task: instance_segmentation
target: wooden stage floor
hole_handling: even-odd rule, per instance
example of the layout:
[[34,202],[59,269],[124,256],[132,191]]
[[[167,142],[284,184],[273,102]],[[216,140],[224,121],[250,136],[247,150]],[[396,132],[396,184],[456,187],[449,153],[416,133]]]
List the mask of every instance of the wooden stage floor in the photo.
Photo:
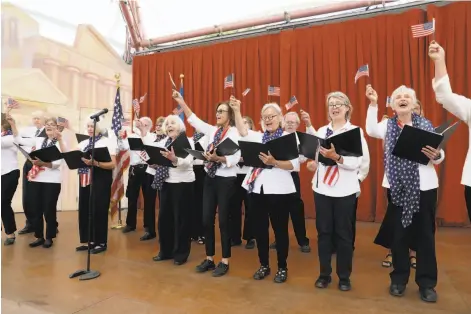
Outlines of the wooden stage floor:
[[[27,247],[33,235],[18,236],[15,245],[8,247],[2,246],[2,313],[8,314],[73,313],[88,314],[95,313],[126,314],[221,313],[261,314],[266,313],[338,313],[359,314],[388,313],[471,314],[471,228],[440,228],[436,236],[439,266],[438,304],[426,304],[419,299],[416,285],[412,279],[404,298],[395,298],[388,295],[389,270],[381,267],[381,261],[387,252],[371,243],[380,225],[372,223],[358,223],[357,239],[352,280],[353,290],[349,292],[341,292],[336,288],[337,278],[328,289],[322,291],[313,287],[318,271],[316,233],[313,219],[306,221],[313,251],[309,254],[301,253],[298,249],[291,229],[288,282],[284,284],[274,284],[271,277],[259,282],[250,278],[258,266],[256,250],[246,250],[241,246],[233,249],[230,273],[223,278],[213,278],[208,274],[196,274],[193,268],[205,257],[203,246],[193,244],[191,256],[187,264],[175,267],[171,261],[156,263],[151,260],[158,250],[158,241],[139,242],[142,230],[126,235],[117,230],[109,230],[109,250],[103,254],[92,257],[92,268],[101,271],[101,277],[91,281],[70,280],[67,275],[86,266],[86,253],[76,253],[74,248],[78,245],[77,212],[62,212],[58,214],[60,232],[51,249]],[[16,214],[18,227],[23,227],[24,214]],[[276,265],[275,252],[271,252],[271,264]]]

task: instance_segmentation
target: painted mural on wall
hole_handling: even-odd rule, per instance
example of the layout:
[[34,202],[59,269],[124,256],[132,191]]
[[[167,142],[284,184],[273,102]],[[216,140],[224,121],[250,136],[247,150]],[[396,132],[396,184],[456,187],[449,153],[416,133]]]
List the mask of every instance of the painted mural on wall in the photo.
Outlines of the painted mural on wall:
[[[121,100],[126,119],[130,117],[132,100],[131,96],[131,66],[125,63],[121,57],[91,25],[78,25],[74,44],[70,46],[39,36],[39,23],[20,9],[9,3],[2,3],[1,33],[2,55],[2,79],[1,86],[3,111],[7,97],[11,97],[19,102],[21,108],[10,111],[20,128],[32,125],[31,113],[38,110],[44,111],[47,115],[64,117],[69,121],[70,129],[64,131],[64,137],[73,144],[77,133],[85,133],[85,126],[90,115],[103,108],[108,108],[109,112],[101,122],[106,128],[110,128],[116,89],[115,73],[121,73]],[[57,210],[77,210],[78,182],[76,171],[69,171],[64,162],[62,174],[62,188]],[[13,200],[13,207],[16,212],[22,212],[21,193],[22,189],[21,180]],[[21,168],[24,162],[24,158],[20,153],[18,157]],[[127,173],[123,181],[127,183]],[[125,207],[126,198],[122,198]]]

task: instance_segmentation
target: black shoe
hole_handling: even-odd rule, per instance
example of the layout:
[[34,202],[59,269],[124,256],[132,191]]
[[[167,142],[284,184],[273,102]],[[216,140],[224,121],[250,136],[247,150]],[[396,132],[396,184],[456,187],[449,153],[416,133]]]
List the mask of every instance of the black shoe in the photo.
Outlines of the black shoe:
[[279,268],[276,274],[275,273],[274,282],[277,283],[282,283],[286,282],[288,275],[288,269],[286,268]]
[[398,297],[402,297],[404,294],[406,289],[406,285],[396,284],[391,284],[389,290],[390,295]]
[[311,252],[311,248],[310,248],[309,244],[304,244],[306,245],[302,245],[300,248],[300,251],[304,253],[309,253]]
[[42,246],[44,247],[42,248],[48,248],[52,247],[53,243],[53,240],[51,239],[46,239]]
[[201,273],[206,272],[212,270],[214,270],[216,267],[214,263],[214,261],[206,259],[201,263],[201,264],[196,267],[196,272]]
[[75,249],[77,252],[82,251],[88,251],[88,245],[83,245],[76,247],[76,249]]
[[15,243],[15,239],[17,238],[13,237],[11,238],[6,238],[5,242],[4,240],[4,245],[6,246],[13,245]]
[[254,279],[257,280],[261,280],[263,279],[270,274],[271,271],[269,267],[267,266],[260,266],[260,267],[255,273],[253,276]]
[[124,233],[128,233],[136,230],[135,226],[134,228],[127,225],[123,228],[122,232]]
[[350,291],[351,289],[351,282],[348,280],[340,280],[339,284],[338,285],[338,289],[341,291]]
[[45,239],[44,238],[41,238],[37,239],[33,242],[28,245],[33,248],[36,247],[43,245],[45,243]]
[[239,246],[243,243],[242,242],[241,240],[235,241],[231,240],[231,247],[238,246]]
[[93,254],[98,254],[106,251],[107,249],[107,245],[105,244],[102,244],[95,246],[91,251],[90,253]]
[[316,280],[315,285],[316,288],[324,289],[328,287],[328,286],[331,282],[331,277],[329,276],[327,277],[320,277]]
[[174,261],[174,265],[179,266],[184,265],[187,261],[187,259],[185,259],[180,261],[176,260]]
[[173,258],[174,257],[168,256],[166,256],[159,252],[157,256],[153,257],[153,261],[157,261],[155,262],[169,260]]
[[150,240],[156,238],[156,233],[152,233],[146,232],[140,239],[140,241],[145,241]]
[[274,242],[270,244],[269,248],[272,249],[276,250],[276,242]]
[[436,292],[435,289],[431,288],[420,288],[419,291],[421,300],[422,300],[425,302],[433,303],[437,302],[437,299],[438,297]]
[[225,275],[229,270],[229,265],[221,262],[219,262],[217,266],[213,271],[212,276],[215,277],[220,277]]
[[24,234],[28,234],[34,232],[33,228],[30,226],[25,226],[23,229],[18,232],[18,234],[22,235]]
[[255,240],[253,239],[249,240],[248,240],[245,246],[245,249],[254,249],[255,247]]

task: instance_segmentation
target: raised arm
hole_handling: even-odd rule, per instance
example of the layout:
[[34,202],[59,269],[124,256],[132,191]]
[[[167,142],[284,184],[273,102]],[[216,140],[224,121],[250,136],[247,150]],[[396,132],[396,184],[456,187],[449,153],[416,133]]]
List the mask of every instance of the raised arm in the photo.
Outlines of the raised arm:
[[317,134],[316,133],[316,130],[312,125],[309,113],[302,110],[301,111],[301,120],[305,123],[306,129],[306,133],[313,135]]
[[366,124],[366,132],[369,136],[380,139],[384,139],[386,132],[386,124],[383,122],[378,122],[378,109],[377,105],[378,96],[376,92],[369,83],[366,87],[366,95],[370,102],[369,107],[367,111]]
[[1,137],[1,148],[9,148],[14,146],[14,136],[10,135],[12,136],[5,136]]
[[231,96],[229,106],[233,109],[236,127],[241,137],[244,137],[248,135],[248,129],[244,122],[243,118],[241,114],[240,107],[241,102],[238,100],[233,96]]
[[359,169],[358,178],[361,182],[365,180],[369,172],[370,166],[370,157],[368,145],[364,136],[363,132],[361,132],[362,134],[362,143],[363,157],[362,155],[361,163]]

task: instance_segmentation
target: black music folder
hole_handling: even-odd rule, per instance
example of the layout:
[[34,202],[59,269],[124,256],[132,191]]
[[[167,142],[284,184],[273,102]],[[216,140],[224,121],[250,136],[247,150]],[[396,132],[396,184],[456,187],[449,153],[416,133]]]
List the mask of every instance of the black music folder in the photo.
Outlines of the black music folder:
[[74,169],[89,167],[80,159],[82,158],[86,158],[88,159],[84,152],[78,150],[74,150],[76,151],[73,151],[62,153],[64,159],[67,165],[70,170],[76,170]]
[[140,151],[144,150],[144,144],[141,138],[137,138],[129,137],[127,139],[129,144],[130,150],[135,151]]
[[261,168],[272,168],[264,164],[259,157],[260,153],[268,154],[269,151],[276,160],[284,161],[295,159],[299,157],[298,147],[295,133],[291,133],[280,137],[264,144],[256,142],[243,141],[239,141],[242,157],[246,166]]
[[239,146],[229,138],[225,138],[224,140],[217,145],[216,146],[216,154],[219,156],[228,156],[233,155],[239,150]]
[[75,133],[77,134],[75,134],[76,136],[77,142],[79,143],[85,140],[87,140],[91,137],[90,136],[82,134]]
[[444,132],[451,124],[451,122],[454,120],[450,119],[448,120],[441,125],[435,128],[435,132],[440,134]]
[[[110,162],[111,160],[111,156],[107,147],[99,147],[94,149],[94,160],[98,161],[99,162]],[[85,152],[84,153],[84,158],[89,159],[91,159],[92,150],[91,149]]]
[[199,151],[203,151],[205,150],[202,146],[200,142],[196,142],[195,145],[195,150]]
[[144,146],[145,150],[149,157],[149,160],[146,161],[148,165],[157,165],[171,167],[175,168],[176,166],[173,165],[172,162],[161,154],[162,151],[169,151],[165,148],[153,146],[152,146],[145,145],[147,146]]
[[442,132],[440,133],[443,135],[443,139],[438,148],[441,149],[445,146],[451,136],[455,131],[458,126],[459,126],[460,122],[460,121],[455,122],[455,123],[448,127]]
[[44,128],[37,137],[47,138],[46,129]]
[[186,158],[188,155],[187,149],[191,149],[192,148],[187,136],[185,132],[183,132],[178,135],[176,139],[167,146],[168,151],[169,150],[173,147],[175,155],[180,158]]
[[188,149],[185,149],[186,152],[194,157],[194,159],[205,161],[207,161],[207,160],[204,156],[204,151]]
[[430,146],[436,149],[445,143],[445,137],[447,141],[452,134],[456,129],[459,123],[456,123],[449,127],[441,134],[424,130],[407,125],[405,125],[400,135],[392,152],[395,156],[425,165],[427,165],[430,161],[428,157],[420,150],[426,146]]
[[33,151],[29,154],[30,158],[34,160],[36,158],[44,162],[51,162],[55,161],[60,160],[63,158],[61,153],[55,144],[52,146],[43,149],[35,150]]

